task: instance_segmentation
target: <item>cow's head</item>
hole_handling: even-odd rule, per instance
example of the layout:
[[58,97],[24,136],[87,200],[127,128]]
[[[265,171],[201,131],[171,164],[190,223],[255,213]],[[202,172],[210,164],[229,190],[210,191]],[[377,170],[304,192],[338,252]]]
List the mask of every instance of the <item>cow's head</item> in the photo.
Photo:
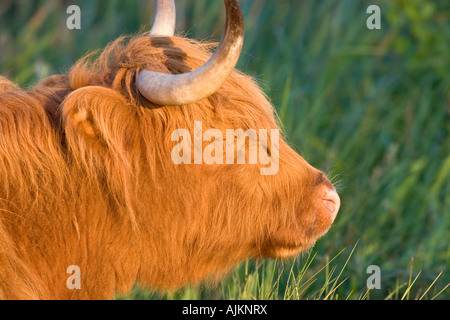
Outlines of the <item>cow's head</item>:
[[[210,58],[208,45],[173,36],[174,28],[174,4],[170,1],[158,1],[159,10],[150,36],[118,40],[110,45],[94,64],[82,61],[73,68],[69,76],[72,92],[66,99],[62,107],[67,144],[78,164],[85,169],[105,173],[101,180],[108,188],[108,194],[127,212],[134,227],[129,237],[139,248],[139,278],[142,283],[162,287],[173,287],[227,270],[233,263],[254,257],[289,258],[311,247],[331,226],[339,209],[340,199],[324,173],[310,165],[279,136],[273,107],[252,79],[234,69],[241,51],[244,32],[242,15],[236,0],[225,0],[227,11],[227,24],[219,47]],[[204,154],[212,142],[222,145],[239,140],[229,130],[267,132],[266,143],[259,141],[268,156],[277,162],[273,174],[262,174],[262,170],[272,165],[258,159],[256,164],[250,164],[250,138],[240,147],[246,152],[244,164],[237,164],[238,146],[233,151],[234,164],[226,163],[226,151],[222,154],[223,164],[211,163],[195,157],[199,147],[194,141],[200,141],[200,152]],[[175,149],[184,141],[189,148]],[[218,156],[216,148],[211,157]]]

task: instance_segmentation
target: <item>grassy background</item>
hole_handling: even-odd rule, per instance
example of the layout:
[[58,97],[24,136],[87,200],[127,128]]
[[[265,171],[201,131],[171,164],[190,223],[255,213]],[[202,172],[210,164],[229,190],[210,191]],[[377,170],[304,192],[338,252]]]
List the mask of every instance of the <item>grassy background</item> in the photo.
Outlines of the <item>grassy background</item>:
[[[446,0],[341,0],[304,1],[284,0],[240,0],[246,21],[246,37],[243,55],[237,67],[256,77],[277,107],[289,140],[311,164],[337,177],[342,201],[341,211],[331,230],[311,251],[290,262],[250,261],[236,267],[217,287],[187,287],[177,292],[161,294],[136,287],[129,296],[117,298],[220,299],[313,299],[434,298],[449,298],[450,228],[450,2]],[[122,33],[134,33],[151,28],[154,1],[142,0],[76,1],[54,0],[1,0],[0,5],[0,73],[26,87],[51,74],[66,72],[74,62],[88,52],[103,47]],[[177,0],[179,34],[201,39],[218,40],[223,28],[223,2],[218,0]],[[66,8],[75,2],[82,10],[81,30],[71,31],[66,28]],[[382,30],[366,29],[366,8],[372,4],[380,5],[382,14]],[[368,291],[366,287],[368,265],[378,265],[381,269],[381,289]]]

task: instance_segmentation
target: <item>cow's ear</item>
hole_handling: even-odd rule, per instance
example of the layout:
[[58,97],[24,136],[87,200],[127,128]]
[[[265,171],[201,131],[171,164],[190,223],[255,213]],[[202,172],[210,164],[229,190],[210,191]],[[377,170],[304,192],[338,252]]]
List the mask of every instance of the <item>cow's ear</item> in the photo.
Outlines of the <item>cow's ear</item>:
[[91,146],[111,147],[115,149],[123,147],[126,143],[125,139],[130,138],[135,134],[136,126],[136,112],[124,96],[114,90],[108,88],[95,86],[88,86],[76,90],[69,95],[64,101],[62,108],[62,113],[67,141],[70,146],[78,146],[85,143]]

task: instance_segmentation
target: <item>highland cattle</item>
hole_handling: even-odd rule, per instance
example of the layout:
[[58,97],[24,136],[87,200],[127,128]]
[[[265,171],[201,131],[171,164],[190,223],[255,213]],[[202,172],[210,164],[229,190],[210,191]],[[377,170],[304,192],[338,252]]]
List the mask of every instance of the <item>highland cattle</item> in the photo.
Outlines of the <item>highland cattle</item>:
[[[211,44],[174,36],[175,8],[173,0],[158,0],[158,9],[151,35],[123,36],[109,44],[100,54],[85,56],[64,75],[53,75],[26,91],[0,76],[0,299],[110,299],[117,292],[126,294],[135,283],[159,289],[172,289],[208,278],[219,278],[238,262],[255,257],[288,258],[312,247],[316,240],[327,232],[336,217],[340,203],[337,193],[323,172],[310,165],[279,136],[279,156],[277,172],[272,175],[261,175],[264,163],[174,163],[171,154],[178,142],[171,138],[175,130],[186,129],[194,136],[194,122],[201,121],[203,131],[214,129],[226,134],[227,130],[266,130],[267,152],[271,154],[270,133],[279,129],[273,107],[253,78],[234,69],[242,48],[244,33],[243,16],[236,0],[225,0],[227,18],[223,38],[212,55]],[[79,282],[72,287],[67,284],[69,266],[79,271]]]

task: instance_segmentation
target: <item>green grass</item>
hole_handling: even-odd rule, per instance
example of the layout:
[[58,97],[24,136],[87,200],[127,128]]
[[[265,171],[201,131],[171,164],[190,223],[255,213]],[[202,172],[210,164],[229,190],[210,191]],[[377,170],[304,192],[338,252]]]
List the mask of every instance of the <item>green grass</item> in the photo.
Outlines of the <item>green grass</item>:
[[[129,296],[119,298],[163,299],[449,299],[450,265],[450,66],[450,3],[446,0],[303,1],[273,0],[241,0],[246,22],[245,47],[238,68],[256,77],[276,107],[289,140],[312,165],[326,171],[338,180],[342,204],[341,211],[329,233],[309,252],[290,262],[250,261],[235,267],[224,280],[215,286],[186,287],[176,292],[163,294],[135,287]],[[3,0],[0,5],[0,73],[27,87],[49,74],[64,72],[85,53],[102,47],[122,33],[133,33],[150,28],[153,2],[144,0],[78,1],[83,13],[81,31],[70,31],[65,28],[67,2],[61,0],[21,1]],[[223,26],[223,5],[221,1],[178,0],[178,30],[191,38],[218,40]],[[366,29],[366,7],[371,4],[378,4],[382,11],[382,30]],[[367,291],[368,265],[378,265],[381,269],[381,289]]]
[[448,282],[443,288],[438,284],[444,272],[439,273],[434,279],[425,279],[422,275],[422,271],[414,270],[412,261],[407,277],[401,280],[397,278],[395,283],[389,288],[383,288],[381,295],[378,289],[368,289],[365,282],[359,286],[352,285],[355,275],[347,270],[348,264],[356,252],[357,244],[350,250],[344,249],[331,259],[327,255],[322,262],[317,261],[318,251],[313,251],[301,258],[288,262],[282,262],[273,260],[257,261],[248,261],[241,265],[234,268],[226,278],[217,285],[210,284],[198,287],[188,286],[175,292],[164,293],[152,291],[135,286],[130,294],[123,296],[118,295],[116,299],[149,299],[186,300],[209,299],[248,300],[327,300],[350,299],[364,300],[373,299],[396,300],[416,300],[444,298],[444,294],[450,285]]

